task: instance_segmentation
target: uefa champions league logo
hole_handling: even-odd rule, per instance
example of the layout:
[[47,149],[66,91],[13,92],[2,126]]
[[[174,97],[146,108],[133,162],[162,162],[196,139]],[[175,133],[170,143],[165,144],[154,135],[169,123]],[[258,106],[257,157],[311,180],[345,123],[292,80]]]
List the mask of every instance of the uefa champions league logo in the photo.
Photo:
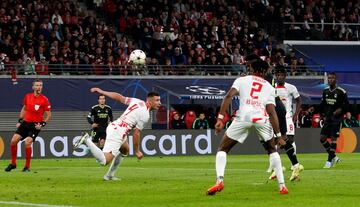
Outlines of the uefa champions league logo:
[[215,96],[223,95],[227,92],[225,91],[215,87],[206,86],[202,86],[194,85],[195,86],[190,86],[186,87],[186,89],[192,92],[196,93],[200,93],[204,95],[217,95]]

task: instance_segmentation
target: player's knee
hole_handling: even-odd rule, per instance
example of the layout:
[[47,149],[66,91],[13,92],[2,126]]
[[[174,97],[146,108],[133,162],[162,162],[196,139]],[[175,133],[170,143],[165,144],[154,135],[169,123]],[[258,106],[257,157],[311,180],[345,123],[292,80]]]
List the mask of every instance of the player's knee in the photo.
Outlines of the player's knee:
[[322,136],[321,138],[320,136],[320,142],[322,143],[326,141],[327,139],[327,138]]
[[26,138],[28,139],[25,139],[24,143],[25,141],[25,146],[26,148],[31,147],[32,143],[33,143],[32,139]]
[[20,141],[21,137],[20,135],[16,134],[12,137],[11,141],[11,145],[15,145]]
[[273,141],[270,140],[263,143],[263,145],[264,149],[266,150],[268,154],[270,154],[277,151],[276,150],[276,149]]

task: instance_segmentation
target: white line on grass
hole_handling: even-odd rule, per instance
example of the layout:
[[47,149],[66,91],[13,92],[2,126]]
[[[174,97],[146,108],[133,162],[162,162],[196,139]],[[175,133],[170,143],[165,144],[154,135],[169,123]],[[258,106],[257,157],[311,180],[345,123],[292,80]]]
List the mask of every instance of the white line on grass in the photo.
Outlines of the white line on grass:
[[31,203],[17,202],[1,201],[0,201],[0,204],[16,205],[21,206],[31,206],[46,207],[74,207],[72,206],[56,205],[42,204]]
[[[129,169],[150,170],[172,170],[193,171],[213,171],[216,169],[212,168],[169,168],[163,167],[165,168],[157,167],[139,167],[123,166],[122,169]],[[312,169],[305,169],[306,171],[325,172],[356,172],[360,171],[357,169],[341,169],[333,168],[329,170],[329,169],[318,168],[314,168]],[[42,169],[85,169],[83,168],[92,169],[98,169],[102,168],[101,166],[87,167],[89,166],[84,167],[78,166],[58,167],[53,166],[55,167],[49,167],[39,168],[39,170]],[[241,171],[260,172],[266,172],[267,168],[261,169],[241,168],[228,168],[230,169],[226,169],[226,171]],[[291,170],[287,170],[285,171],[289,171]]]

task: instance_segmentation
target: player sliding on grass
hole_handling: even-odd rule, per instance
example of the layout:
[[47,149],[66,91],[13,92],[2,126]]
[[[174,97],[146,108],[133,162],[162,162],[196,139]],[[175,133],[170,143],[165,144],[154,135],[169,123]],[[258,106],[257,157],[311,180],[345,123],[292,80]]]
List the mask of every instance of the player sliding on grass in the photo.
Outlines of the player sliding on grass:
[[261,60],[257,60],[252,65],[253,75],[237,78],[234,82],[231,88],[227,93],[221,105],[220,112],[215,127],[216,133],[219,133],[224,126],[222,122],[223,116],[228,108],[233,96],[237,94],[239,95],[240,108],[237,112],[234,120],[225,133],[220,143],[216,157],[216,169],[217,179],[216,184],[207,190],[207,195],[212,195],[223,190],[224,188],[224,173],[226,164],[227,154],[237,142],[243,143],[247,137],[251,128],[255,128],[260,139],[264,141],[263,145],[269,154],[269,160],[271,168],[275,171],[279,184],[279,189],[281,194],[287,194],[288,191],[285,185],[280,156],[276,150],[273,129],[277,138],[281,136],[278,120],[275,109],[275,90],[270,83],[263,79],[268,68],[267,63]]
[[146,101],[147,102],[134,98],[125,97],[118,93],[105,91],[98,88],[91,88],[90,92],[96,92],[118,101],[128,106],[124,113],[116,120],[110,124],[108,126],[106,130],[106,138],[104,147],[102,151],[93,143],[88,133],[85,133],[74,145],[75,149],[84,143],[89,147],[92,154],[100,164],[105,166],[111,162],[111,165],[108,171],[104,176],[104,180],[118,180],[114,175],[116,170],[123,160],[128,154],[129,148],[127,140],[127,136],[131,130],[134,130],[133,135],[133,141],[136,155],[139,160],[143,157],[143,155],[139,148],[140,131],[142,130],[150,118],[149,112],[152,110],[158,110],[161,104],[159,94],[154,92],[148,93]]

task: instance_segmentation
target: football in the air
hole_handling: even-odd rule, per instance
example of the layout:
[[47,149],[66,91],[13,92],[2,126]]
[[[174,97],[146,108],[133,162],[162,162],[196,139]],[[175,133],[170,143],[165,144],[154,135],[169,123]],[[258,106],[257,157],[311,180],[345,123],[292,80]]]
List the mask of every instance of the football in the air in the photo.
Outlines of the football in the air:
[[145,65],[146,57],[146,53],[139,49],[135,49],[137,50],[132,51],[129,57],[129,62],[134,65],[138,66],[142,66]]

